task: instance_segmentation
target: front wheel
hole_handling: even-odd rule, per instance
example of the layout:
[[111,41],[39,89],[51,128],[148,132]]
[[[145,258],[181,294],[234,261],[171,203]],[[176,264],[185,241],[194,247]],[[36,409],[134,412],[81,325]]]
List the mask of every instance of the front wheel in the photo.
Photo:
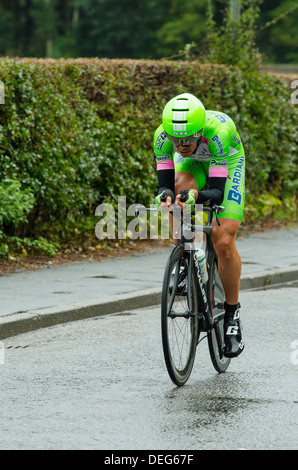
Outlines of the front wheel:
[[207,293],[210,309],[214,322],[214,326],[208,333],[208,343],[211,360],[214,367],[217,372],[221,373],[226,371],[230,363],[230,359],[225,357],[223,354],[224,342],[224,317],[225,311],[224,309],[225,295],[221,280],[218,271],[218,261],[214,253],[211,253],[208,260],[209,272],[209,278],[207,288]]
[[173,247],[167,263],[164,276],[162,292],[161,317],[162,339],[165,362],[170,377],[176,385],[181,386],[185,384],[191,373],[193,366],[195,357],[198,338],[198,297],[197,290],[196,275],[193,263],[189,253],[184,251],[183,245],[177,245]]

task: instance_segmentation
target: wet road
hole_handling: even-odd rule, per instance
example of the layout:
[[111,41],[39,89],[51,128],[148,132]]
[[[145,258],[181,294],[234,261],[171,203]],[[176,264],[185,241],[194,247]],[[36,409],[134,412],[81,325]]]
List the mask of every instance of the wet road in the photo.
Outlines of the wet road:
[[116,450],[142,449],[151,450],[246,449],[298,449],[298,287],[252,292],[241,292],[242,320],[245,332],[246,347],[242,355],[233,361],[225,374],[218,375],[211,364],[206,339],[199,345],[193,373],[186,386],[178,388],[173,385],[166,372],[161,347],[159,309],[155,308],[112,315],[57,326],[5,340],[0,351],[1,449],[93,449]]

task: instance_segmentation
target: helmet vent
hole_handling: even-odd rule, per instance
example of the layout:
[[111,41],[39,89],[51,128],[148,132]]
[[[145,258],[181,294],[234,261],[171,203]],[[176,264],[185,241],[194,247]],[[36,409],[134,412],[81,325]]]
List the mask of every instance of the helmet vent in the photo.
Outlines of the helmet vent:
[[185,124],[188,122],[187,117],[187,113],[185,109],[181,110],[182,109],[173,112],[172,123]]

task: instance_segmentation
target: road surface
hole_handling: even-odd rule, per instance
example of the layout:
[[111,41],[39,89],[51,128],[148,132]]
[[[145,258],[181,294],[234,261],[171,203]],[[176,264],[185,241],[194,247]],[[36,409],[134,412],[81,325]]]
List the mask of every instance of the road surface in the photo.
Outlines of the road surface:
[[199,345],[193,373],[188,383],[180,389],[174,386],[167,375],[161,347],[159,308],[131,311],[54,326],[4,340],[0,349],[1,449],[59,449],[144,450],[253,449],[298,449],[298,287],[288,287],[284,289],[247,292],[241,292],[242,315],[246,344],[243,355],[232,361],[229,370],[224,374],[218,375],[211,364],[206,339]]

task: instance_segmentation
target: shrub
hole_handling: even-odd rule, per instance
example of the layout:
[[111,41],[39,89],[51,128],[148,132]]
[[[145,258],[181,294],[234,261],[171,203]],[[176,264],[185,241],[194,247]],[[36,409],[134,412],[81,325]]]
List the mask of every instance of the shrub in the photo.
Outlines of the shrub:
[[[116,205],[118,195],[126,195],[128,205],[135,202],[150,203],[156,191],[156,177],[152,143],[155,128],[159,125],[163,106],[173,96],[183,91],[188,91],[200,97],[208,109],[222,110],[233,118],[244,141],[247,157],[247,203],[255,205],[263,193],[270,193],[283,204],[284,199],[295,202],[297,190],[297,109],[290,101],[290,90],[284,82],[265,74],[217,65],[162,61],[85,59],[65,60],[1,59],[0,64],[0,77],[5,87],[5,104],[0,105],[0,178],[2,191],[6,191],[2,206],[0,228],[7,244],[9,236],[33,241],[40,239],[54,243],[62,243],[95,227],[94,211],[99,202],[112,202]],[[9,206],[7,198],[13,192],[17,196]],[[258,217],[267,216],[265,212],[258,211]],[[248,210],[250,222],[253,211]]]

